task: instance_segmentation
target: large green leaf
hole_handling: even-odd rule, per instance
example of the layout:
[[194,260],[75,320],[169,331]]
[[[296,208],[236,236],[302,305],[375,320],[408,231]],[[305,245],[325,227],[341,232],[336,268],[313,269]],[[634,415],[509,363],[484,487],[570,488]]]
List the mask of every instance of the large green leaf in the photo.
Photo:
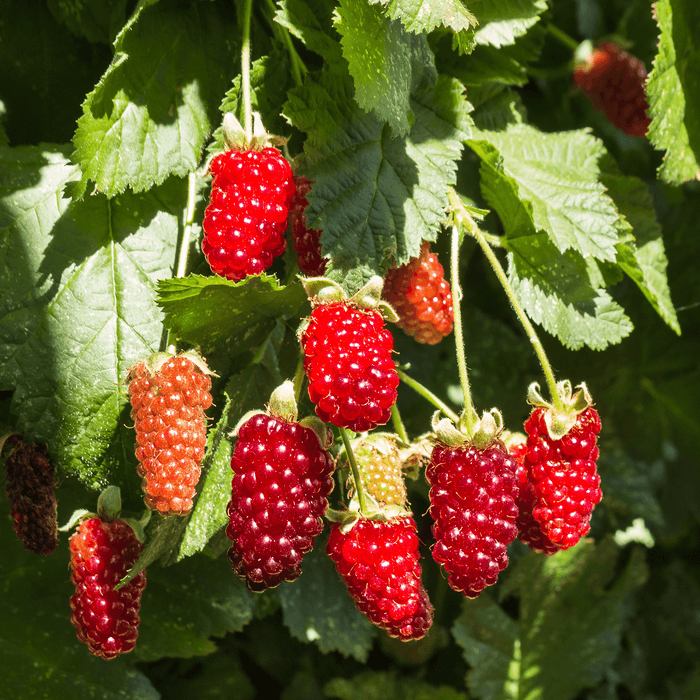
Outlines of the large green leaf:
[[122,483],[124,461],[133,461],[133,434],[122,411],[127,400],[122,384],[129,366],[157,349],[162,329],[162,315],[155,303],[155,279],[170,275],[182,208],[186,200],[185,182],[173,179],[145,194],[126,194],[112,200],[100,195],[74,203],[60,197],[64,186],[76,173],[76,168],[68,164],[66,150],[55,147],[27,147],[0,150],[0,249],[4,263],[0,275],[2,294],[0,317],[1,379],[3,389],[14,390],[14,410],[28,439],[48,442],[51,452],[65,471],[78,474],[87,484]]
[[75,196],[86,194],[89,181],[94,181],[96,190],[111,196],[122,192],[128,187],[137,193],[161,183],[171,174],[183,176],[197,168],[205,140],[218,120],[217,108],[233,69],[232,41],[233,29],[213,3],[195,3],[185,10],[159,3],[146,8],[122,32],[115,43],[115,58],[92,93],[87,97],[74,139],[75,151],[73,158],[81,166],[82,178],[72,191]]
[[547,0],[469,0],[469,6],[479,20],[480,25],[475,36],[477,45],[490,45],[496,47],[501,47],[514,43],[517,37],[521,36],[540,19],[540,15],[547,10]]
[[303,42],[310,49],[321,55],[332,65],[342,59],[342,53],[338,38],[331,21],[334,4],[331,0],[278,0],[275,20]]
[[336,678],[327,683],[324,689],[326,695],[344,700],[356,700],[360,698],[390,700],[467,700],[467,695],[449,686],[439,686],[419,681],[406,677],[398,677],[398,674],[376,671],[367,671],[349,679],[343,678]]
[[486,593],[473,601],[465,600],[462,613],[451,629],[472,669],[466,678],[470,690],[483,700],[550,700],[571,700],[584,688],[596,685],[614,661],[620,646],[620,637],[628,594],[646,580],[646,570],[642,550],[635,549],[629,562],[616,580],[617,547],[610,537],[595,547],[591,541],[583,540],[575,547],[548,558],[530,553],[520,559],[506,580],[502,595],[517,594],[520,600],[518,621],[513,620]]
[[676,184],[700,177],[700,61],[700,48],[697,37],[697,28],[700,24],[700,5],[694,0],[660,0],[653,5],[660,30],[658,51],[647,85],[651,121],[648,137],[656,147],[667,151],[659,172],[660,177],[668,182]]
[[303,88],[292,91],[284,112],[296,127],[308,132],[302,171],[314,184],[309,194],[308,225],[322,230],[323,255],[331,259],[330,274],[354,291],[373,274],[382,274],[394,262],[402,265],[418,255],[422,240],[435,240],[447,206],[447,186],[453,183],[462,142],[470,131],[469,109],[462,88],[456,80],[441,75],[434,89],[415,94],[410,102],[416,120],[408,137],[391,138],[388,129],[373,116],[362,112],[351,97],[348,80],[336,71],[325,71],[318,82],[307,79]]

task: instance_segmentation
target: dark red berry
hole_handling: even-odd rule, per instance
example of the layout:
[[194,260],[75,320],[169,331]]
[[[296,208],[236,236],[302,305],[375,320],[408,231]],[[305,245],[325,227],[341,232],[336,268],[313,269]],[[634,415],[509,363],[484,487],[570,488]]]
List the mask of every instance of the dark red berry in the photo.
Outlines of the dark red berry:
[[535,408],[525,423],[525,430],[528,435],[526,456],[524,462],[528,480],[532,486],[534,501],[532,513],[548,539],[562,549],[567,549],[577,544],[580,538],[588,534],[593,507],[603,498],[595,463],[599,454],[596,444],[601,425],[599,417],[594,408],[590,406],[576,416],[575,425],[560,439],[554,439],[550,436],[545,420],[546,408],[540,407]]
[[83,521],[70,541],[72,580],[77,590],[70,600],[72,612],[70,619],[77,631],[77,638],[88,645],[91,653],[105,659],[112,659],[133,649],[138,636],[139,614],[141,595],[146,583],[145,571],[141,572],[118,591],[114,588],[136,562],[143,547],[138,541],[132,528],[123,520],[103,521],[96,517]]
[[391,636],[405,641],[422,638],[428,631],[432,623],[433,608],[421,583],[421,569],[419,561],[419,542],[413,517],[406,515],[384,521],[361,518],[345,533],[339,523],[333,523],[326,551],[334,563],[358,609],[373,623],[383,629]]
[[210,378],[202,368],[203,362],[198,357],[196,362],[186,356],[157,355],[131,366],[127,378],[132,409],[131,416],[135,423],[139,475],[143,477],[146,506],[165,515],[185,515],[191,511],[206,444],[206,420],[204,412],[212,403]]
[[518,512],[515,502],[518,492],[515,474],[516,464],[501,441],[495,441],[489,448],[481,450],[470,444],[452,447],[439,443],[434,448],[426,474],[430,489],[430,513],[434,521],[433,532],[436,541],[432,550],[433,558],[444,566],[449,575],[449,586],[471,598],[477,597],[485,587],[495,584],[499,573],[508,563],[507,548],[517,535],[515,522]]
[[355,308],[344,301],[318,305],[311,314],[310,322],[303,334],[302,341],[305,356],[304,367],[309,380],[309,397],[316,406],[316,413],[323,421],[358,432],[367,431],[390,420],[391,407],[396,403],[399,380],[392,357],[393,339],[390,332],[384,328],[384,320],[378,311]]
[[258,592],[274,587],[285,581],[293,581],[300,575],[302,556],[312,549],[315,537],[322,531],[328,496],[333,487],[334,462],[329,453],[322,448],[314,431],[297,423],[257,413],[241,426],[231,461],[233,471],[232,494],[228,507],[229,522],[226,533],[233,544],[227,553],[234,573],[246,582],[251,591]]
[[452,296],[449,283],[444,277],[444,270],[437,258],[431,251],[429,242],[424,240],[419,257],[413,259],[407,264],[390,270],[386,273],[384,288],[384,297],[395,309],[399,318],[398,325],[409,335],[414,336],[418,342],[426,344],[435,344],[439,342],[452,331],[454,319]]
[[276,148],[268,147],[261,151],[253,150],[244,151],[232,150],[222,152],[213,159],[210,168],[214,177],[210,198],[203,223],[204,235],[202,248],[213,273],[234,281],[239,281],[250,275],[260,274],[270,267],[275,257],[281,255],[286,249],[285,234],[289,205],[295,189],[290,165]]
[[304,212],[309,203],[306,197],[311,188],[311,183],[304,176],[293,177],[296,185],[296,193],[292,198],[289,211],[289,220],[292,244],[297,254],[297,265],[302,273],[311,277],[319,277],[324,274],[328,260],[322,257],[320,239],[322,231],[318,229],[307,229],[307,219]]
[[626,52],[618,45],[608,42],[593,50],[586,62],[575,69],[573,76],[574,83],[580,87],[591,101],[596,109],[604,111],[607,119],[615,126],[630,136],[641,137],[646,135],[650,121],[647,113],[648,107],[644,89],[647,74],[641,61]]
[[14,531],[24,544],[24,548],[39,554],[47,555],[54,551],[58,541],[57,518],[56,520],[57,504],[55,494],[54,467],[49,458],[46,446],[24,443],[19,435],[10,435],[6,444],[13,449],[6,459],[6,490],[10,505]]

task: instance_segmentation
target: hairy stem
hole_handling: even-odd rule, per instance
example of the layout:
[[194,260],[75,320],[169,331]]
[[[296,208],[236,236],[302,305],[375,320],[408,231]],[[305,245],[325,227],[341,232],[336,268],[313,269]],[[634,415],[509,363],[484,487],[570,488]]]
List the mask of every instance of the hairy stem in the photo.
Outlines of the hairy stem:
[[247,141],[252,141],[253,127],[251,103],[250,78],[250,28],[251,22],[252,0],[244,0],[243,5],[242,38],[241,61],[241,88],[243,92],[245,129]]
[[404,443],[409,444],[410,440],[406,431],[397,406],[395,403],[391,408],[392,423],[396,432],[398,436]]
[[417,381],[407,375],[397,367],[397,372],[401,381],[422,396],[437,408],[442,411],[445,415],[456,423],[459,419],[458,415],[452,410],[432,392]]
[[341,427],[339,430],[343,441],[350,465],[356,492],[357,493],[361,515],[366,516],[368,512],[362,481],[348,434],[346,429]]

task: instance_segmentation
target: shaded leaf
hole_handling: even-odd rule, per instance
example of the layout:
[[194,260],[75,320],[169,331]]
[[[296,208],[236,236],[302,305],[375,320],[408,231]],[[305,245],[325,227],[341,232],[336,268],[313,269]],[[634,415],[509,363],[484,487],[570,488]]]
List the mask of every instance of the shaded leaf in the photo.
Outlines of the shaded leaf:
[[344,700],[467,700],[467,695],[445,685],[438,686],[405,677],[398,677],[395,673],[375,671],[367,671],[349,679],[341,678],[334,678],[325,685],[324,690],[327,696]]
[[287,29],[298,38],[311,50],[321,55],[332,65],[343,58],[340,43],[334,39],[338,36],[332,26],[331,18],[335,4],[327,0],[278,0],[275,21]]

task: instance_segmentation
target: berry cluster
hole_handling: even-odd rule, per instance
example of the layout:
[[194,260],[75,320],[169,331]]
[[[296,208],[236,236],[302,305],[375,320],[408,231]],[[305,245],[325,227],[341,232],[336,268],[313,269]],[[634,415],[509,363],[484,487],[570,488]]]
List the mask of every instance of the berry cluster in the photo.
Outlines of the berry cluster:
[[294,181],[296,185],[296,193],[292,198],[289,211],[289,221],[292,244],[297,254],[297,265],[302,273],[311,277],[319,277],[324,274],[327,264],[327,260],[321,256],[320,229],[307,229],[307,219],[304,212],[309,203],[306,197],[311,188],[312,183],[302,176],[295,176]]
[[398,325],[409,335],[414,336],[418,342],[426,344],[435,344],[439,342],[452,331],[454,319],[452,296],[449,283],[444,276],[444,270],[437,258],[431,251],[429,242],[424,241],[419,257],[412,259],[408,264],[389,270],[385,276],[384,297],[395,309],[399,317]]
[[19,435],[11,435],[6,442],[13,449],[6,461],[6,491],[10,504],[14,531],[24,544],[25,549],[45,555],[52,553],[57,546],[58,534],[56,514],[57,506],[55,494],[54,467],[49,458],[46,446],[41,446],[24,443]]
[[202,249],[213,272],[230,280],[239,281],[250,275],[260,274],[270,267],[275,257],[280,255],[287,249],[284,235],[287,225],[289,205],[295,189],[290,165],[276,148],[269,147],[262,150],[229,150],[221,153],[213,159],[210,168],[214,178],[210,198],[203,223],[204,235]]
[[232,495],[227,511],[230,519],[225,533],[233,543],[227,555],[237,576],[245,580],[249,589],[256,592],[277,586],[283,581],[293,581],[300,575],[302,556],[312,549],[314,540],[324,527],[322,519],[327,507],[327,497],[333,487],[334,462],[328,452],[320,445],[318,437],[312,429],[272,416],[257,413],[240,427],[231,462],[234,475],[232,482]]
[[76,630],[77,638],[88,645],[91,653],[105,659],[112,659],[133,649],[138,636],[139,614],[141,595],[146,583],[145,572],[141,572],[128,583],[118,590],[113,590],[137,560],[143,548],[137,539],[131,526],[122,520],[104,521],[97,516],[82,522],[70,541],[72,580],[76,587],[76,592],[70,600],[72,613],[70,619]]
[[132,408],[131,416],[135,423],[139,475],[143,477],[146,506],[165,515],[173,514],[184,515],[191,511],[206,443],[206,422],[204,411],[212,405],[211,382],[200,359],[183,355],[174,357],[163,354],[154,356],[131,367],[127,376],[128,388]]
[[419,561],[419,542],[413,517],[407,515],[386,521],[359,518],[347,531],[338,523],[333,523],[326,550],[336,567],[357,607],[371,621],[392,636],[404,641],[423,638],[432,624],[433,608],[421,583],[421,569]]
[[303,334],[304,368],[309,380],[309,397],[316,406],[316,414],[324,421],[362,433],[390,420],[391,407],[396,403],[399,380],[392,357],[393,339],[390,332],[384,328],[384,320],[378,311],[357,308],[347,302],[338,301],[319,305],[312,311],[309,324]]

